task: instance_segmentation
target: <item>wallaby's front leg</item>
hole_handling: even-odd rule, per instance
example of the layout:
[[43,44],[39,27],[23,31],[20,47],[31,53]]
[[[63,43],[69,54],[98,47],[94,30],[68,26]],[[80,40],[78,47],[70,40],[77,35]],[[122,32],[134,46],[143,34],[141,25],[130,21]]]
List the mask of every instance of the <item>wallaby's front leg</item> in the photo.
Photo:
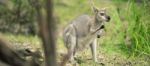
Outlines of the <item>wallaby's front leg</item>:
[[97,54],[96,50],[97,44],[97,39],[95,39],[90,45],[92,55],[92,59],[96,62],[97,62]]

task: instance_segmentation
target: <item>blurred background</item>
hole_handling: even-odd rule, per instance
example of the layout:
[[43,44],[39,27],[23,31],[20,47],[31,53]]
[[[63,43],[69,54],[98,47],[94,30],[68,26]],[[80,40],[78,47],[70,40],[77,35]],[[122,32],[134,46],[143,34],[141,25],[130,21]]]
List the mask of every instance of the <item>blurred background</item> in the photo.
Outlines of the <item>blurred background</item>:
[[[111,22],[107,23],[105,27],[106,27],[106,31],[104,32],[102,37],[98,40],[98,60],[103,63],[101,63],[101,65],[112,66],[149,66],[150,64],[150,0],[92,0],[97,8],[106,8],[106,10],[111,17]],[[37,17],[36,10],[33,6],[32,8],[32,3],[28,0],[0,0],[0,35],[4,37],[9,41],[9,43],[22,45],[27,44],[27,46],[25,47],[41,48],[41,41],[37,35],[38,29],[36,15]],[[56,41],[57,48],[57,52],[66,52],[66,51],[63,44],[62,37],[62,32],[65,26],[72,20],[76,17],[82,14],[94,15],[88,0],[54,0],[54,15],[54,20],[57,25],[56,36],[57,34],[57,43]],[[84,51],[77,53],[78,54],[78,58],[77,59],[80,65],[81,66],[99,66],[100,64],[95,63],[91,60],[87,60],[86,58],[90,58],[91,57],[89,48],[84,50]],[[42,2],[44,1],[40,0],[41,4],[44,3]]]

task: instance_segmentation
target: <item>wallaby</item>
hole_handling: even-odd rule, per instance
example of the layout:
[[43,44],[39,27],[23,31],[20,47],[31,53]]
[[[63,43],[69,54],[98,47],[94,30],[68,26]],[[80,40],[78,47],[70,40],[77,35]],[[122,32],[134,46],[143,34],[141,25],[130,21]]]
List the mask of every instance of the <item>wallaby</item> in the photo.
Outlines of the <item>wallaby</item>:
[[74,57],[75,53],[77,50],[81,50],[86,47],[89,47],[90,46],[92,54],[92,57],[95,62],[97,62],[96,53],[97,36],[101,34],[102,30],[100,30],[104,28],[104,24],[102,23],[107,22],[109,22],[111,18],[109,18],[111,17],[107,15],[105,9],[102,9],[100,10],[95,7],[91,8],[93,9],[95,15],[92,17],[88,15],[84,14],[85,15],[81,15],[77,17],[68,24],[64,30],[63,35],[63,40],[68,51],[68,54],[67,55],[70,60],[70,61],[74,61]]

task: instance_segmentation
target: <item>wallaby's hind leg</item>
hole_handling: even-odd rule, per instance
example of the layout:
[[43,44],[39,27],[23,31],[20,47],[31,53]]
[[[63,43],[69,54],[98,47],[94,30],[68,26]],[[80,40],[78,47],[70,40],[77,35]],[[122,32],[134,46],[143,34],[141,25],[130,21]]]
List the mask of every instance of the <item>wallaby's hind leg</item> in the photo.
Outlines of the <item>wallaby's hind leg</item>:
[[68,51],[67,55],[68,59],[67,58],[67,62],[68,60],[72,62],[70,63],[74,62],[74,56],[76,45],[76,32],[74,27],[72,26],[74,25],[70,25],[66,30],[66,32],[64,34],[64,40]]
[[70,39],[70,47],[68,47],[68,53],[70,56],[70,61],[73,62],[74,62],[74,55],[76,44],[76,37],[75,36],[71,36]]
[[96,50],[97,44],[97,39],[95,39],[90,45],[92,55],[92,59],[96,62],[97,62],[97,54]]

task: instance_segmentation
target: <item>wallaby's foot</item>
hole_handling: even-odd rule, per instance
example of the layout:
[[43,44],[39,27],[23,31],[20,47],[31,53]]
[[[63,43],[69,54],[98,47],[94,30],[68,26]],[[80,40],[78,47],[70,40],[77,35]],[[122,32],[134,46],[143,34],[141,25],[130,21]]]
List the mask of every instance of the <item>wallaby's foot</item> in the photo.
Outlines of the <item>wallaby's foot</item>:
[[99,61],[97,59],[93,61],[97,63]]
[[100,66],[105,66],[105,62],[104,64],[103,62],[96,60],[93,61],[97,64],[100,64]]
[[98,63],[99,63],[97,59],[98,58],[92,58],[93,60],[93,62]]
[[79,66],[79,64],[78,63],[70,64],[72,63],[65,65],[67,66]]
[[[71,60],[70,59],[69,64],[72,64],[70,65],[72,66],[79,66],[76,60]],[[69,65],[67,65],[67,66],[71,66]]]

